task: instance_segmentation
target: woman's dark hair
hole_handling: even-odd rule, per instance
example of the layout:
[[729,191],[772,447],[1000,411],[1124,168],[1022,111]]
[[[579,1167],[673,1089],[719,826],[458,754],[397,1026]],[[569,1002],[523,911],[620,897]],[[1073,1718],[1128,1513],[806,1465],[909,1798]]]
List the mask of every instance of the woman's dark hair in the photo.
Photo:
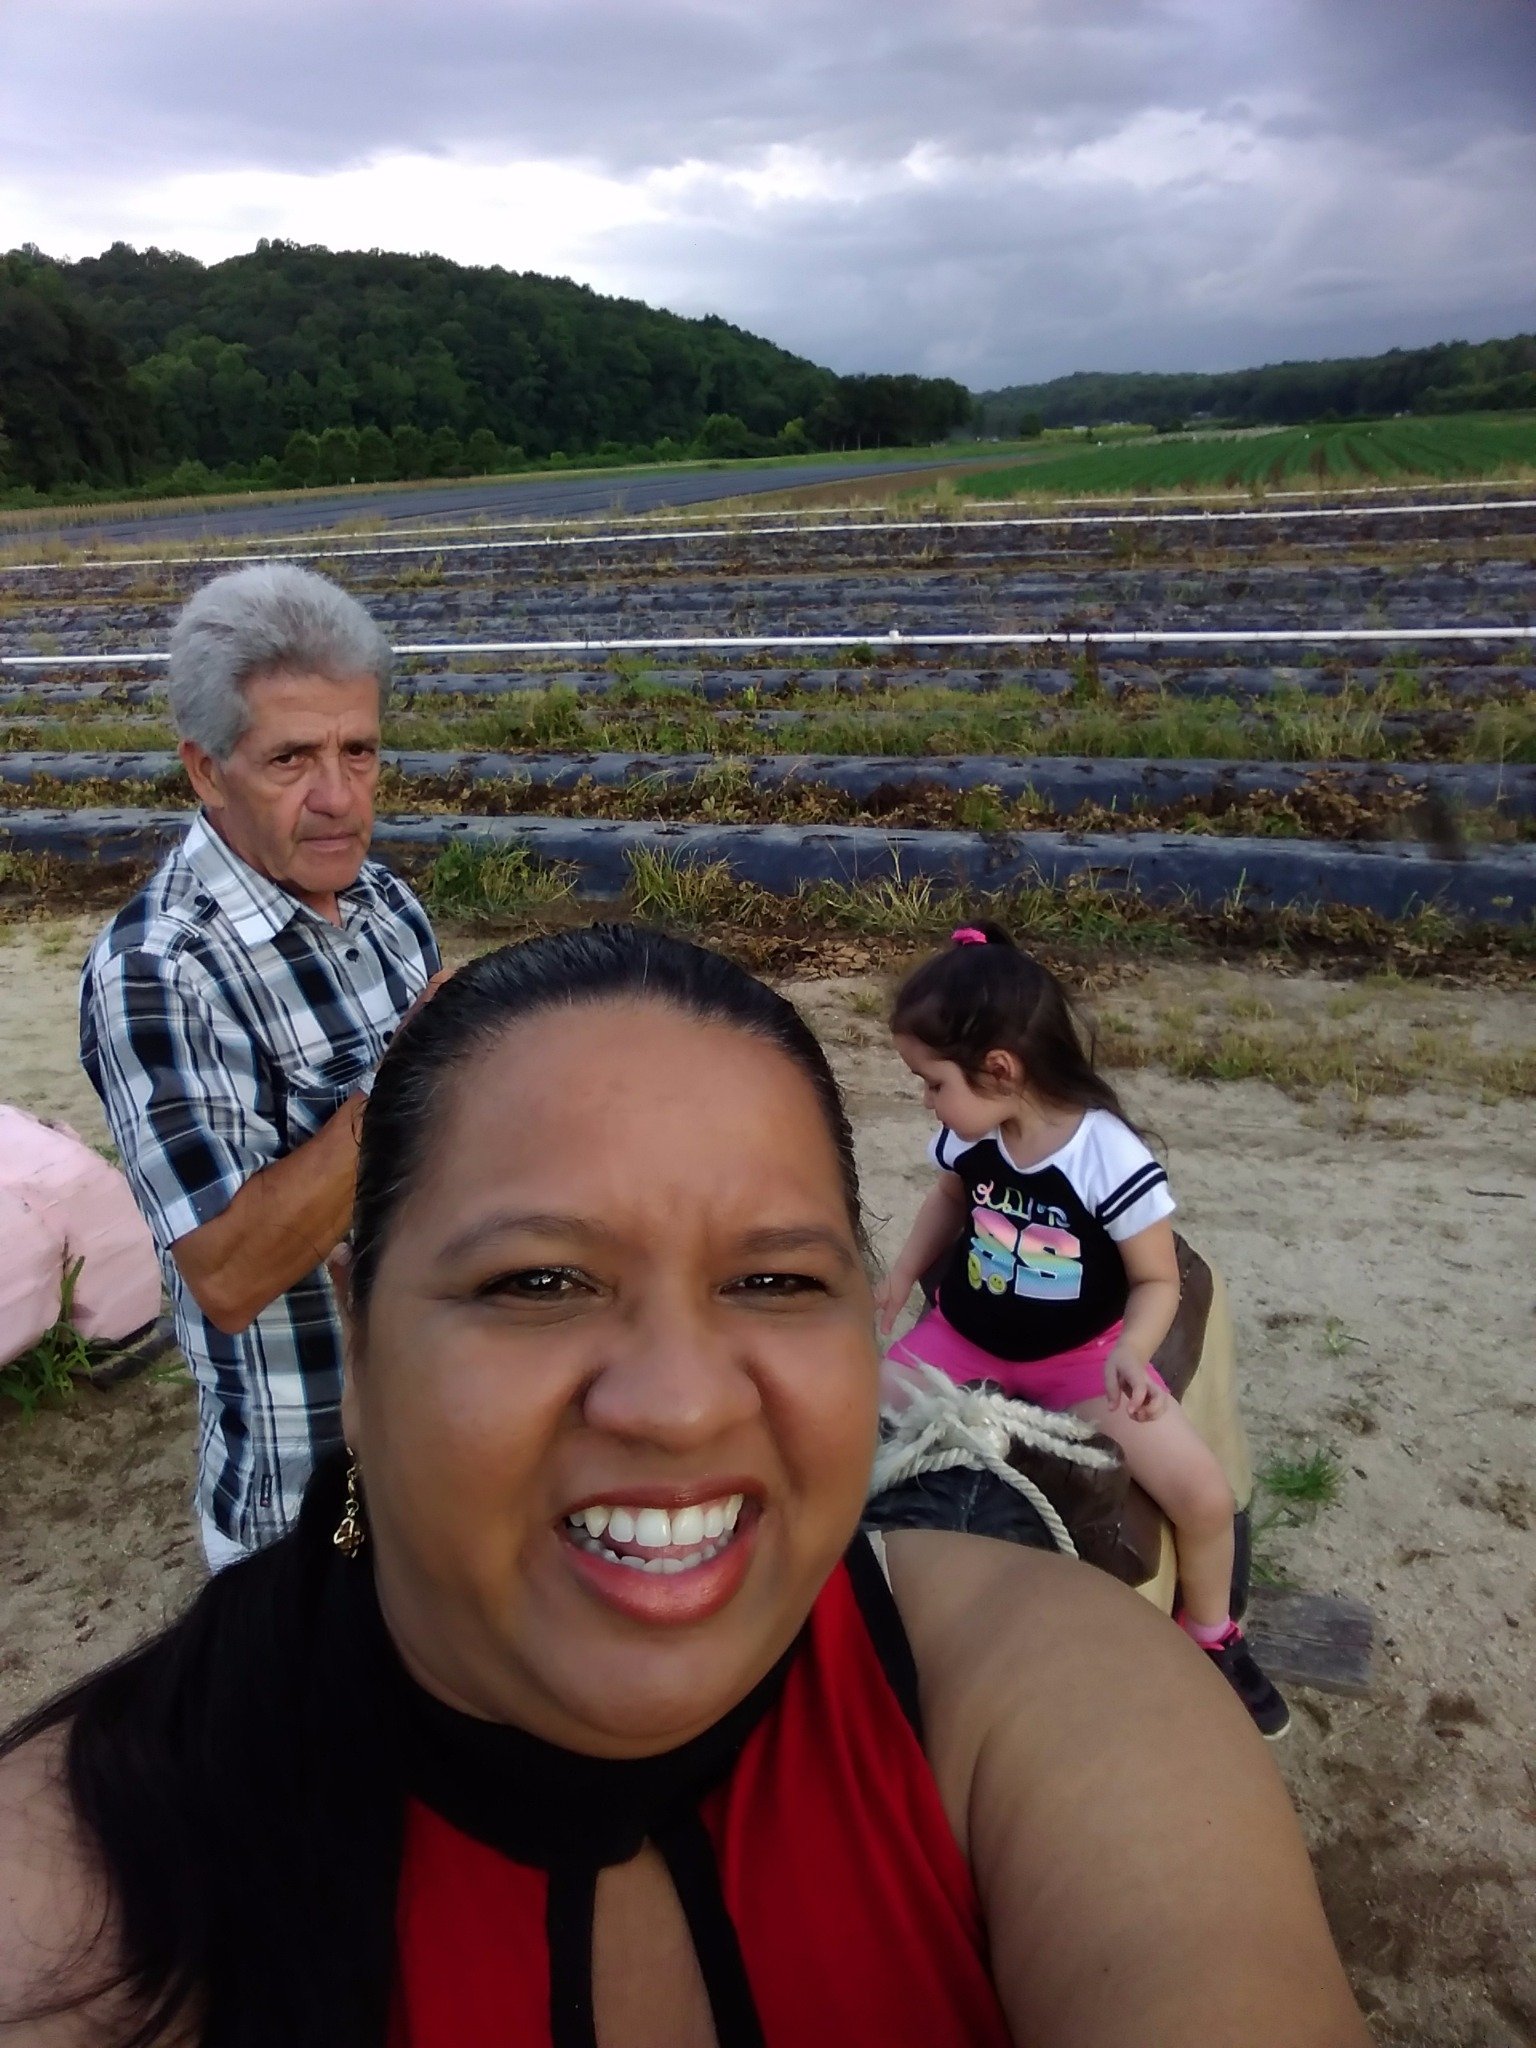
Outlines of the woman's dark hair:
[[836,1152],[849,1221],[862,1242],[860,1199],[852,1136],[840,1090],[820,1042],[792,1004],[725,956],[651,929],[630,924],[597,924],[498,949],[477,959],[452,976],[397,1036],[378,1071],[363,1123],[351,1242],[350,1290],[353,1308],[364,1312],[391,1224],[423,1166],[446,1091],[456,1071],[478,1057],[510,1026],[549,1010],[627,998],[658,1002],[702,1022],[730,1025],[775,1046],[801,1070],[815,1092]]
[[[348,1571],[330,1541],[344,1502],[343,1460],[335,1457],[316,1470],[294,1532],[211,1580],[168,1630],[31,1714],[0,1739],[0,1759],[51,1730],[65,1731],[64,1788],[109,1887],[115,1957],[77,1959],[93,1980],[85,1992],[64,1983],[42,2012],[69,2010],[111,1986],[125,1999],[117,2048],[152,2048],[179,2018],[209,2048],[381,2048],[393,1978],[393,1917],[403,1809],[384,1700],[358,1679],[336,1575]],[[353,1297],[364,1309],[396,1214],[426,1159],[443,1087],[513,1022],[559,1006],[631,997],[659,1001],[700,1020],[733,1025],[779,1047],[812,1082],[834,1143],[851,1222],[860,1227],[853,1144],[839,1090],[818,1040],[791,1005],[723,956],[639,927],[601,924],[501,949],[460,970],[401,1030],[381,1066],[363,1123],[354,1228]]]
[[1003,1049],[1020,1060],[1029,1087],[1051,1103],[1108,1110],[1135,1130],[1113,1086],[1095,1069],[1092,1036],[1085,1047],[1082,1028],[1068,993],[1047,967],[1017,946],[1002,925],[981,920],[906,976],[894,999],[888,1024],[893,1034],[915,1039],[940,1059],[954,1063],[970,1078],[983,1080],[987,1053]]

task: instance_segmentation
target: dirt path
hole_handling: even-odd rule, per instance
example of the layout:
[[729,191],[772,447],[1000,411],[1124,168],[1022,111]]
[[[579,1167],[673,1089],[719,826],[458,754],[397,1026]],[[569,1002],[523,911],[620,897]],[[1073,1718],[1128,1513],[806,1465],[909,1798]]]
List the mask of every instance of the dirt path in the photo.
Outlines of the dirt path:
[[[1260,1082],[1196,1083],[1146,1073],[1129,1077],[1135,1109],[1163,1134],[1187,1233],[1225,1271],[1237,1316],[1245,1411],[1258,1458],[1328,1448],[1342,1459],[1342,1498],[1308,1527],[1266,1536],[1269,1559],[1303,1585],[1362,1596],[1378,1613],[1381,1658],[1373,1696],[1358,1704],[1301,1693],[1294,1734],[1278,1754],[1308,1831],[1335,1932],[1381,2042],[1416,2048],[1512,2048],[1536,2040],[1536,1774],[1527,1760],[1536,1754],[1536,1161],[1530,1104],[1479,1100],[1477,1062],[1498,1049],[1529,1054],[1536,1037],[1529,997],[1379,988],[1354,1007],[1325,983],[1166,966],[1105,996],[1123,1031],[1162,1030],[1223,1003],[1251,1029],[1358,1030],[1363,1045],[1435,1035],[1468,1051],[1455,1092],[1414,1093],[1366,1109],[1332,1095],[1300,1102]],[[185,1498],[191,1455],[190,1403],[181,1378],[147,1378],[24,1425],[0,1416],[0,1721],[126,1645],[176,1607],[198,1581]],[[877,1023],[870,984],[825,982],[798,991],[847,1081],[876,1237],[890,1250],[922,1197],[927,1122]],[[0,1042],[6,1096],[104,1137],[92,1096],[74,1064],[74,978],[87,927],[66,921],[0,930]]]

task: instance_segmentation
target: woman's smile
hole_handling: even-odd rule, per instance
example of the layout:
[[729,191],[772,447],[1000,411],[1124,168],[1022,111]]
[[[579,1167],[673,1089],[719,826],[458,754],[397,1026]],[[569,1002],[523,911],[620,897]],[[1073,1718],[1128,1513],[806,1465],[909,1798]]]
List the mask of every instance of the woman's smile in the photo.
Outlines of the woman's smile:
[[[694,1486],[665,1489],[616,1489],[614,1497],[575,1508],[563,1518],[557,1529],[568,1566],[594,1595],[624,1615],[655,1625],[679,1625],[710,1619],[735,1595],[751,1563],[764,1506],[749,1482],[711,1481]],[[671,1505],[656,1504],[663,1493]]]

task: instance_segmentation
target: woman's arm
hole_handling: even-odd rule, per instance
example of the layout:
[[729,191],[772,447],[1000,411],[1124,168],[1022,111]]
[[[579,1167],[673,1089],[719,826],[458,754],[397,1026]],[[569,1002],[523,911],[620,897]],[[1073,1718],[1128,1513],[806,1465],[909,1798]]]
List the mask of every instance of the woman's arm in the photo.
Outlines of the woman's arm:
[[1089,1567],[979,1537],[912,1531],[887,1534],[893,1585],[919,1668],[928,1752],[983,1903],[997,1988],[1017,2041],[1038,2048],[1365,2048],[1369,2041],[1330,1938],[1296,1819],[1262,1742],[1225,1686],[1180,1632],[1131,1592]]
[[965,1186],[959,1176],[944,1170],[924,1201],[898,1257],[876,1293],[881,1331],[888,1333],[922,1275],[954,1241],[963,1224],[966,1210]]

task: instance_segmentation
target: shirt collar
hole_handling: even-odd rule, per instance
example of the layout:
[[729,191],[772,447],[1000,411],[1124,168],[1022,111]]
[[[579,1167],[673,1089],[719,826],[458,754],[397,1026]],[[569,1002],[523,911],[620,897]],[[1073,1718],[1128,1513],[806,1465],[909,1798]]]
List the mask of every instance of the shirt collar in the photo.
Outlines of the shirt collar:
[[[202,882],[244,945],[272,941],[300,914],[320,923],[328,922],[283,888],[251,867],[214,831],[204,812],[199,810],[180,848],[184,860]],[[354,885],[338,897],[343,920],[349,923],[356,912],[374,907],[375,893],[365,865]]]

